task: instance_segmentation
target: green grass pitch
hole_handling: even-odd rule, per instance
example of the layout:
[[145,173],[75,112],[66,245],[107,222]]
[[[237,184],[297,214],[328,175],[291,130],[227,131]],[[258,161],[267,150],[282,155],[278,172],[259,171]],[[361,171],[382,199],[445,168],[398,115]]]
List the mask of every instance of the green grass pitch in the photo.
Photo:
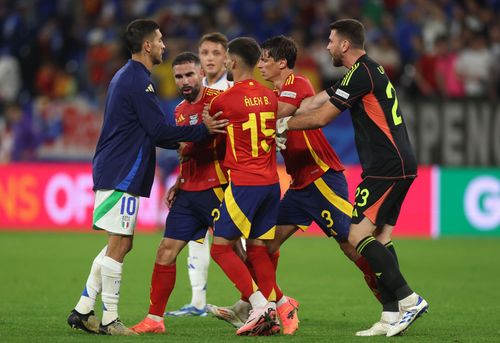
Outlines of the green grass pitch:
[[[105,243],[105,236],[100,233],[87,234],[67,233],[25,233],[1,232],[0,237],[0,342],[230,342],[251,340],[281,342],[382,342],[387,340],[402,342],[500,342],[500,239],[396,240],[395,244],[404,275],[414,289],[425,297],[430,304],[430,312],[421,319],[402,337],[388,338],[384,337],[366,338],[354,336],[355,331],[369,327],[380,316],[380,307],[363,283],[362,275],[341,253],[334,241],[321,237],[316,238],[300,237],[290,239],[282,249],[278,279],[284,291],[300,301],[300,327],[295,336],[251,337],[236,337],[234,330],[228,324],[213,318],[167,318],[166,323],[167,333],[163,335],[146,335],[139,337],[112,337],[92,335],[70,329],[65,320],[78,299],[85,282],[92,260]],[[134,249],[126,259],[121,291],[120,316],[127,325],[133,325],[144,317],[148,309],[149,282],[160,234],[138,234],[135,239]],[[239,295],[216,264],[211,262],[209,278],[208,302],[220,305],[231,305]],[[178,258],[177,284],[166,309],[172,310],[178,308],[190,300],[190,290],[186,267],[186,250]]]

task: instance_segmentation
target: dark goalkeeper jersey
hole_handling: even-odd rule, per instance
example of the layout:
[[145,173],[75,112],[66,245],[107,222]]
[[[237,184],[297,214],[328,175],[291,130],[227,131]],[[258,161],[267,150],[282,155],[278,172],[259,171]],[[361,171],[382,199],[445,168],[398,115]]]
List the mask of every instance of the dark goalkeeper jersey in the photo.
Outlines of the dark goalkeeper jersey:
[[330,102],[342,111],[349,108],[351,113],[355,134],[356,145],[363,171],[362,177],[399,178],[415,177],[417,170],[417,164],[415,155],[412,149],[397,98],[395,89],[385,73],[383,68],[365,54],[358,59],[340,81],[326,91],[330,96]]
[[184,141],[198,141],[209,135],[205,125],[178,127],[168,125],[165,115],[161,111],[155,88],[150,77],[150,73],[141,62],[130,60],[114,75],[109,86],[106,101],[103,124],[93,160],[93,172],[94,190],[104,189],[113,190],[120,190],[135,195],[149,197],[154,178],[155,166],[155,147],[172,148],[177,148],[177,142]]

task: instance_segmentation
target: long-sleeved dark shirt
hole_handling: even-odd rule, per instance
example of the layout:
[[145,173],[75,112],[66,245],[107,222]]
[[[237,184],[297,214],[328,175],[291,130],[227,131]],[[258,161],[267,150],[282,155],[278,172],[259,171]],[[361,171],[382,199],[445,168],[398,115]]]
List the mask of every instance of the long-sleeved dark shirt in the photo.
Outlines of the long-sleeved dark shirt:
[[150,73],[142,63],[130,59],[114,76],[110,83],[106,100],[103,124],[93,160],[93,172],[94,190],[105,189],[121,190],[134,195],[149,197],[154,177],[156,157],[155,152],[155,146],[173,149],[177,148],[177,142],[199,141],[208,135],[208,131],[204,125],[176,127],[168,124],[165,116],[161,111],[156,93],[156,89],[150,77]]

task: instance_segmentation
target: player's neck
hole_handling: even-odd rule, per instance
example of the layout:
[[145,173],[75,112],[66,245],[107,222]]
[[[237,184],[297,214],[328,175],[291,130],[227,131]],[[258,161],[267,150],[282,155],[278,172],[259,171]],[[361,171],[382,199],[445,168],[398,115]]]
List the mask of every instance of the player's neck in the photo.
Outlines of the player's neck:
[[206,74],[206,80],[207,86],[210,86],[218,82],[223,75],[224,75],[225,71],[223,68],[222,70],[217,73],[218,74],[210,75]]
[[293,73],[293,70],[289,69],[290,68],[285,68],[280,72],[280,76],[275,80],[273,80],[273,83],[275,87],[279,90],[281,90],[283,86],[283,85],[291,74]]
[[233,71],[233,76],[234,82],[238,82],[243,81],[249,79],[253,79],[253,71],[235,71],[237,70]]
[[149,57],[145,54],[138,53],[136,54],[132,54],[132,55],[131,59],[142,64],[151,72],[153,67],[153,63]]
[[353,50],[350,54],[346,55],[345,55],[343,63],[344,66],[349,69],[353,66],[358,59],[365,54],[366,54],[366,51],[362,49],[355,49],[357,50]]

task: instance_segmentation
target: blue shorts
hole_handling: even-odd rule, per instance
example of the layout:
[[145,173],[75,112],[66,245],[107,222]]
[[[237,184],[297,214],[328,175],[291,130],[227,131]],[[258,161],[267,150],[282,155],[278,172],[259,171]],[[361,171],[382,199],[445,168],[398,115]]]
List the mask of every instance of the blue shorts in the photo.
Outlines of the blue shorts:
[[177,195],[168,215],[166,221],[166,225],[164,233],[164,237],[178,240],[187,241],[193,240],[202,243],[209,227],[212,227],[214,218],[218,215],[218,209],[221,203],[224,192],[221,186],[203,191],[186,191],[180,190]]
[[230,185],[226,188],[223,201],[220,208],[220,217],[214,221],[214,236],[230,239],[241,237],[256,239],[270,240],[274,238],[280,195],[280,188],[279,183],[263,186],[237,186],[230,182]]
[[306,187],[302,189],[289,189],[285,194],[280,204],[277,225],[298,225],[304,232],[314,220],[327,236],[332,236],[338,241],[342,242],[347,241],[353,207],[348,200],[348,192],[347,183],[343,172],[336,172],[330,169],[324,174]]

